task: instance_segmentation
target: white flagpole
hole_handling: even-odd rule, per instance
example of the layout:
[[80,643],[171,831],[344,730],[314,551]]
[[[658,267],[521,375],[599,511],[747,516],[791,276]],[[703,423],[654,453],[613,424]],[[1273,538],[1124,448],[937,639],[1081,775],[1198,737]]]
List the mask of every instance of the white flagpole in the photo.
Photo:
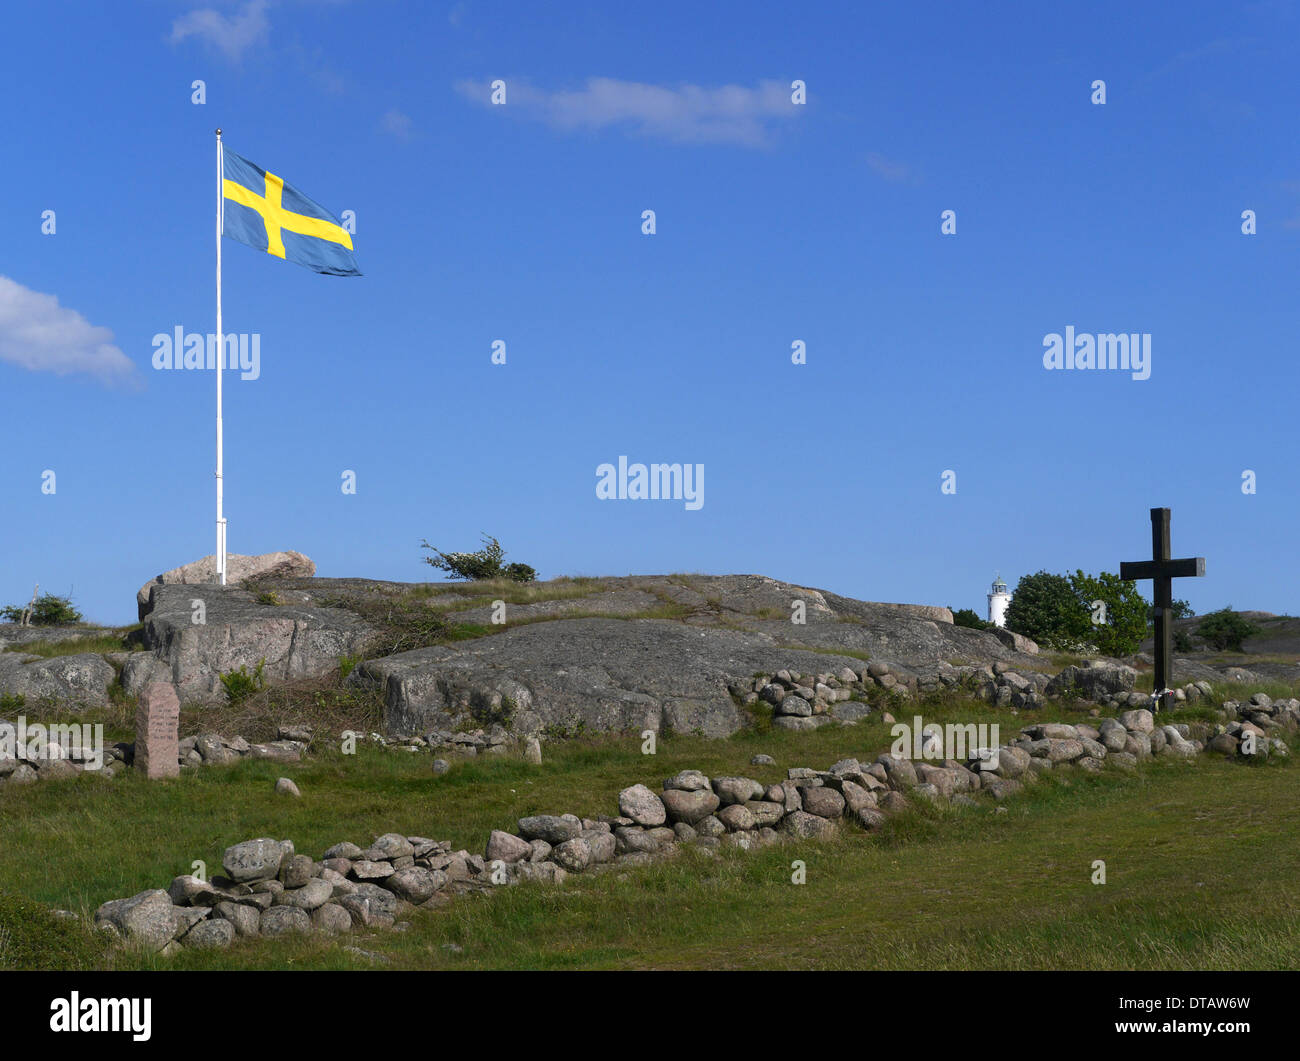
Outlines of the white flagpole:
[[217,146],[217,207],[216,230],[216,371],[217,393],[216,416],[216,547],[215,559],[218,580],[221,586],[226,586],[226,521],[223,514],[223,398],[222,393],[224,350],[221,292],[221,252],[224,205],[223,185],[224,167],[221,128],[216,130]]

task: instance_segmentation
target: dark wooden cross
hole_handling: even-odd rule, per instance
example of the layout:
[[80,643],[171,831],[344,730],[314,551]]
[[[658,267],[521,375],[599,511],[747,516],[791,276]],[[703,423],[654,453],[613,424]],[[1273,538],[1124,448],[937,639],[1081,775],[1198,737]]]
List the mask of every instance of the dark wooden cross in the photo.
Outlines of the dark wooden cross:
[[1172,635],[1172,578],[1177,577],[1204,577],[1206,560],[1202,557],[1171,559],[1170,530],[1170,508],[1152,508],[1150,514],[1152,529],[1152,561],[1120,562],[1120,578],[1126,580],[1153,579],[1154,601],[1154,639],[1155,659],[1154,690],[1157,695],[1157,708],[1169,708],[1173,693],[1165,693],[1173,682]]

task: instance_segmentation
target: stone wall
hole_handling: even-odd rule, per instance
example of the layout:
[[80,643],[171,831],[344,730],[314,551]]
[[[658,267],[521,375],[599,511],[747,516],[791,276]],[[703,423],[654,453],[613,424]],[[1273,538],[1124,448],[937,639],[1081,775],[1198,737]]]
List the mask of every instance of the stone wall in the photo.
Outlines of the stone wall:
[[[316,859],[297,853],[291,841],[260,838],[229,846],[222,859],[224,875],[205,881],[192,876],[177,876],[168,887],[105,903],[95,913],[94,922],[126,943],[169,954],[185,947],[224,947],[239,937],[273,937],[291,933],[343,934],[357,929],[394,928],[412,908],[443,905],[459,894],[525,882],[562,883],[570,873],[598,872],[613,866],[639,865],[673,855],[680,847],[749,849],[782,841],[831,836],[846,825],[874,832],[914,800],[972,803],[984,797],[1003,802],[1045,772],[1133,769],[1153,757],[1190,759],[1205,751],[1239,757],[1249,734],[1259,756],[1287,756],[1290,748],[1277,734],[1300,729],[1300,700],[1274,701],[1259,693],[1247,703],[1224,704],[1225,723],[1159,724],[1151,712],[1141,707],[1083,724],[1038,723],[996,749],[971,749],[967,760],[918,761],[886,754],[869,763],[846,757],[826,769],[790,768],[784,781],[770,785],[744,776],[709,777],[698,770],[682,770],[655,789],[640,783],[620,791],[615,813],[587,820],[570,813],[519,818],[514,831],[492,830],[480,855],[428,838],[388,832],[364,847],[349,841],[338,842]],[[755,756],[753,764],[774,765],[769,756]]]

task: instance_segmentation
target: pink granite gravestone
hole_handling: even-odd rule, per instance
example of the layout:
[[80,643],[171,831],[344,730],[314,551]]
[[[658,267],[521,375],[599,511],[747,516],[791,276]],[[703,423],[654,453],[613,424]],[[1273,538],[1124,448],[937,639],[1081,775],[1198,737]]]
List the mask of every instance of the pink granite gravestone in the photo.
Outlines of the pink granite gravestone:
[[136,735],[134,755],[134,766],[150,779],[179,777],[179,700],[174,686],[165,682],[152,682],[145,686],[139,697],[136,719]]

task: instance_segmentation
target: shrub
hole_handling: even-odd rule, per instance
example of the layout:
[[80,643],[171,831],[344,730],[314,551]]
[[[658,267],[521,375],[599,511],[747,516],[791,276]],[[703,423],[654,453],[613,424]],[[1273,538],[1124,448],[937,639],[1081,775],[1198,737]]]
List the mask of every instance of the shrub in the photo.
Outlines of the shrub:
[[469,581],[480,581],[498,578],[505,578],[520,582],[530,582],[536,580],[536,572],[530,565],[515,563],[503,566],[504,552],[498,540],[485,534],[482,538],[484,548],[474,553],[445,553],[423,540],[421,547],[435,552],[435,556],[423,558],[426,563],[448,573],[452,579],[461,579]]
[[1007,629],[1030,638],[1041,644],[1053,646],[1067,640],[1076,641],[1086,637],[1090,627],[1088,616],[1068,578],[1041,571],[1035,574],[1023,576],[1019,581],[1007,609],[1005,620]]
[[992,624],[982,620],[974,610],[969,608],[959,609],[954,609],[950,607],[955,625],[978,630],[988,630]]
[[1197,636],[1205,640],[1217,650],[1242,651],[1242,644],[1245,639],[1260,632],[1259,627],[1243,618],[1228,607],[1207,614],[1198,625],[1195,632]]
[[[70,598],[62,597],[46,593],[37,599],[30,622],[34,626],[51,626],[72,625],[83,621],[83,615],[73,606]],[[28,605],[9,605],[0,610],[0,619],[9,622],[20,623]]]
[[[1083,636],[1096,647],[1099,652],[1108,656],[1124,656],[1137,651],[1147,631],[1149,606],[1132,581],[1123,580],[1113,573],[1102,572],[1094,578],[1077,569],[1070,579],[1071,587],[1088,617],[1089,628]],[[1093,617],[1098,614],[1093,605],[1098,600],[1105,605],[1105,623],[1093,623]]]
[[220,676],[229,703],[235,706],[261,690],[265,683],[263,672],[266,659],[261,659],[252,675],[248,674],[244,665],[235,671]]
[[515,582],[525,583],[536,581],[537,576],[534,568],[525,564],[512,562],[502,569],[503,576]]
[[[1111,656],[1123,656],[1136,651],[1147,631],[1148,604],[1131,581],[1122,580],[1114,573],[1102,572],[1094,577],[1078,569],[1070,576],[1053,575],[1043,571],[1022,578],[1016,588],[1006,614],[1007,628],[1055,649],[1086,652],[1094,651]],[[1105,622],[1094,622],[1104,611],[1095,607],[1097,601],[1104,604]]]

